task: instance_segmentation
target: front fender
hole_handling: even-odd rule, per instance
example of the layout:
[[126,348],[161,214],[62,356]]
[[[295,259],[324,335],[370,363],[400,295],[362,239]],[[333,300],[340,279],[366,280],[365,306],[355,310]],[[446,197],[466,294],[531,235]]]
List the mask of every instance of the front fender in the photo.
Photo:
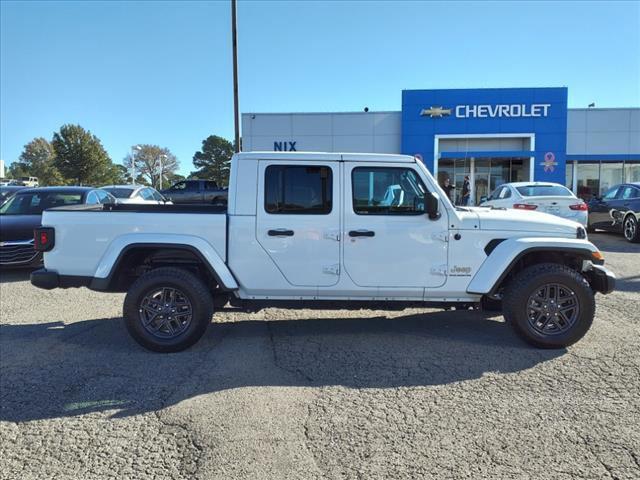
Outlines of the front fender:
[[224,261],[213,247],[205,240],[198,236],[174,234],[165,234],[161,235],[155,234],[133,233],[120,236],[113,240],[106,250],[99,262],[94,275],[94,283],[99,284],[108,283],[122,255],[131,248],[146,247],[160,247],[164,246],[189,249],[199,256],[207,265],[220,285],[226,290],[234,290],[239,288],[237,283]]
[[486,294],[492,292],[500,283],[519,259],[525,255],[534,252],[551,252],[570,253],[582,257],[586,260],[595,261],[593,254],[600,252],[589,240],[579,239],[544,237],[537,238],[512,238],[504,240],[497,245],[482,264],[467,287],[467,293],[474,294]]

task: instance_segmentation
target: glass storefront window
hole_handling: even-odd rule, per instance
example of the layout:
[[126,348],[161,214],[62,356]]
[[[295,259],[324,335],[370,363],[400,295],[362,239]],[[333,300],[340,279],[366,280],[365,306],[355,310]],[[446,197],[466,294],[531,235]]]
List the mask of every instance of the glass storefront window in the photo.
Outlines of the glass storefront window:
[[640,162],[626,162],[624,166],[624,181],[628,183],[633,182],[640,182]]
[[457,174],[458,173],[470,173],[471,165],[471,159],[469,158],[459,158],[454,160],[454,166]]
[[567,160],[566,165],[565,186],[571,190],[573,190],[573,174],[574,166],[572,161],[568,161]]
[[601,195],[610,188],[624,182],[623,173],[623,163],[618,163],[602,162],[600,166],[600,171],[599,194]]
[[441,159],[438,163],[438,183],[449,196],[451,202],[456,201],[452,191],[448,191],[445,187],[445,181],[448,180],[450,185],[454,185],[454,164],[453,160],[447,159]]
[[600,163],[585,163],[579,162],[576,173],[577,177],[577,196],[588,202],[593,197],[598,195],[599,191],[599,177]]

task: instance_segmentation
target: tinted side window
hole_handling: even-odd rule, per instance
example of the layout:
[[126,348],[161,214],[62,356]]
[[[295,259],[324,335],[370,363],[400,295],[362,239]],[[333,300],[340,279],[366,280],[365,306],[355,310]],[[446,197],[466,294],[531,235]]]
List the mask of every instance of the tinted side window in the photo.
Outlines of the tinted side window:
[[618,191],[619,186],[615,186],[606,192],[603,197],[604,200],[612,200],[616,198],[616,195]]
[[96,190],[95,192],[98,197],[100,203],[104,204],[109,203],[111,203],[111,199],[108,193],[104,191],[100,190]]
[[640,198],[640,189],[637,188],[632,186],[626,186],[622,188],[622,192],[620,196],[620,198],[625,200],[627,199],[631,199]]
[[212,181],[205,181],[205,187],[204,185],[205,190],[217,190],[218,188],[216,182]]
[[371,215],[417,215],[425,213],[425,197],[427,190],[415,171],[409,168],[383,167],[359,167],[352,170],[353,209],[356,214]]
[[164,199],[160,193],[155,190],[152,190],[152,191],[153,200],[160,201],[164,201]]
[[332,209],[332,171],[330,167],[322,166],[305,166],[271,165],[265,169],[265,211],[272,214],[329,214]]

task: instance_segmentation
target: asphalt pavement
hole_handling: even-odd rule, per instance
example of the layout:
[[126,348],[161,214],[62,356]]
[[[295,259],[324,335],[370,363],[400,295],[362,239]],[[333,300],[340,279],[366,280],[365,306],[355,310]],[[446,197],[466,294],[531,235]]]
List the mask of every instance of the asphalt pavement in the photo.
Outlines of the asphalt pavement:
[[121,320],[122,294],[100,294],[84,289],[44,291],[32,287],[24,270],[0,273],[0,479],[183,478],[283,479],[494,478],[570,479],[577,478],[640,479],[640,245],[627,244],[620,236],[600,233],[590,236],[619,278],[616,292],[606,296],[598,295],[596,319],[585,339],[565,350],[537,350],[523,343],[501,317],[475,311],[407,310],[399,312],[286,310],[270,309],[255,314],[218,312],[204,338],[193,349],[175,354],[153,354],[142,349],[128,337]]

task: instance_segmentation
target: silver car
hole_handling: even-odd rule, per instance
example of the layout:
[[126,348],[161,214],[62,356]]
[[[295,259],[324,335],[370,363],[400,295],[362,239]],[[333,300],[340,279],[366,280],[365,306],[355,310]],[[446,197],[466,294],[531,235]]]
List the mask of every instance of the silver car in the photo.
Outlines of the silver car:
[[116,198],[116,203],[123,204],[172,204],[172,202],[168,200],[156,190],[154,188],[141,185],[111,185],[101,187]]

